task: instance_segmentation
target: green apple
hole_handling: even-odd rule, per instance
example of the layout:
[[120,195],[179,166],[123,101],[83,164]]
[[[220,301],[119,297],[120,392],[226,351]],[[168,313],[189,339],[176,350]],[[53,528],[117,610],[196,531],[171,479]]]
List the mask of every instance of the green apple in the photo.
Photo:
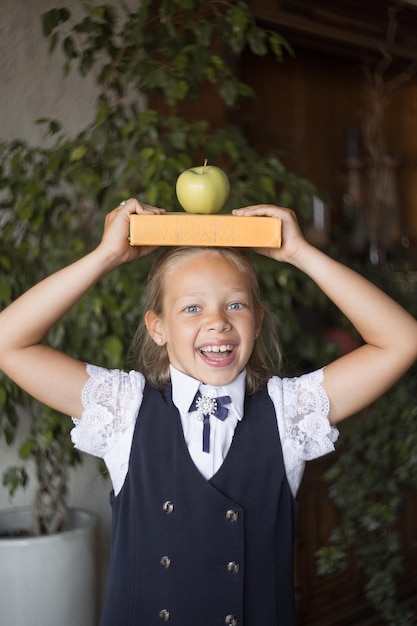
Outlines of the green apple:
[[212,214],[220,212],[224,205],[228,197],[230,188],[228,179],[224,171],[217,167],[208,165],[206,160],[203,166],[199,166],[188,169],[181,173],[176,182],[176,192],[178,200],[181,205],[186,212],[200,214]]

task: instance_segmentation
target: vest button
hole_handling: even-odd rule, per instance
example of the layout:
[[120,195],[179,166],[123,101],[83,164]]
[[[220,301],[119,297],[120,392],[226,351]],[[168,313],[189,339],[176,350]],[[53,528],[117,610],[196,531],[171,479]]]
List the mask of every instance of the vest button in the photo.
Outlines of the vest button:
[[171,559],[167,556],[163,556],[160,560],[160,563],[163,568],[167,569],[170,567],[171,563]]
[[238,574],[240,568],[239,563],[234,562],[236,561],[232,561],[227,564],[227,568],[228,572],[235,574]]
[[226,516],[227,520],[231,522],[235,522],[238,520],[239,514],[236,510],[231,509],[226,512]]
[[237,618],[232,614],[230,614],[226,616],[224,622],[229,626],[237,626],[238,622]]
[[163,510],[166,514],[170,514],[173,512],[174,508],[174,504],[170,501],[166,501],[163,505]]
[[170,614],[168,610],[166,609],[162,609],[159,613],[159,618],[163,621],[167,622],[170,618]]

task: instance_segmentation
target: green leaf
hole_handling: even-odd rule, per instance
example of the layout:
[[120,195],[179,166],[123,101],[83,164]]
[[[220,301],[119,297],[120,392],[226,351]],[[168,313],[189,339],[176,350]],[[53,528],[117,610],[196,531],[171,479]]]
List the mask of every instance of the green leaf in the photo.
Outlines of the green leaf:
[[0,267],[1,267],[7,271],[8,271],[11,269],[12,265],[9,257],[3,254],[1,255],[0,256]]
[[82,55],[79,66],[79,71],[81,76],[84,77],[89,73],[94,64],[95,60],[95,56],[92,50],[86,50]]
[[97,109],[95,118],[97,124],[103,124],[108,118],[110,114],[110,111],[107,105],[102,105]]
[[43,124],[48,126],[48,134],[52,136],[60,131],[62,127],[62,124],[58,121],[53,119],[47,118],[38,118],[35,122],[35,124],[41,125]]
[[78,146],[72,150],[70,154],[70,161],[73,162],[79,161],[84,157],[87,152],[87,147],[85,146]]
[[147,161],[153,158],[155,154],[155,148],[149,147],[147,147],[140,151],[140,155],[143,160]]
[[19,455],[22,460],[26,459],[30,457],[34,448],[34,444],[32,439],[29,439],[24,442],[20,448],[19,453]]
[[347,555],[345,551],[338,546],[328,546],[318,550],[315,555],[318,559],[318,568],[317,568],[319,576],[330,575],[346,570],[347,566]]
[[254,28],[249,32],[248,37],[248,42],[249,46],[253,53],[259,56],[263,56],[267,53],[268,49],[266,43],[266,37],[265,32]]
[[231,80],[227,80],[222,83],[219,90],[221,96],[225,103],[230,107],[234,106],[238,97],[238,89],[235,81]]
[[292,56],[294,56],[294,52],[291,46],[285,38],[284,38],[275,31],[268,31],[268,41],[271,49],[274,54],[278,60],[282,60],[283,56],[283,48]]
[[16,467],[11,467],[6,470],[3,475],[3,485],[8,488],[9,493],[12,497],[14,495],[18,488],[26,486],[28,481],[28,475],[26,469],[22,467],[18,467],[14,466]]
[[51,36],[50,39],[49,48],[49,52],[52,53],[56,48],[58,44],[60,39],[59,34],[58,32],[54,32]]
[[28,220],[32,217],[33,213],[33,208],[28,203],[27,198],[20,198],[17,202],[15,206],[15,211],[20,220],[24,221]]
[[242,3],[241,6],[232,6],[228,14],[228,18],[231,24],[234,31],[242,35],[245,33],[250,21],[249,15],[246,6],[244,10]]
[[101,20],[105,18],[106,14],[106,7],[104,6],[95,6],[97,7],[92,7],[91,12],[92,15],[96,18]]
[[158,196],[158,185],[154,184],[154,185],[149,186],[146,192],[145,199],[148,204],[155,205],[157,204]]
[[71,36],[67,36],[64,40],[62,46],[63,51],[67,58],[70,60],[76,57],[77,55],[73,38]]
[[7,282],[3,281],[1,282],[0,283],[0,301],[3,305],[3,306],[10,302],[12,295],[12,287],[10,283],[11,282]]
[[88,16],[86,16],[82,21],[74,26],[74,31],[78,33],[90,33],[94,32],[94,23],[92,19]]
[[6,392],[5,388],[0,386],[0,411],[3,411],[6,405],[7,400],[8,396],[7,392]]
[[103,347],[104,349],[104,353],[109,360],[111,365],[116,366],[121,362],[124,350],[123,344],[119,338],[113,335],[112,335],[105,338]]
[[269,177],[265,176],[261,176],[260,181],[263,190],[266,192],[267,196],[267,200],[271,200],[275,198],[276,194],[274,181]]
[[184,9],[190,11],[194,10],[196,2],[195,0],[179,0],[179,5]]
[[46,37],[48,37],[56,27],[65,22],[68,21],[71,15],[70,11],[65,8],[58,9],[54,8],[42,14],[41,15],[41,19],[43,28],[43,32]]

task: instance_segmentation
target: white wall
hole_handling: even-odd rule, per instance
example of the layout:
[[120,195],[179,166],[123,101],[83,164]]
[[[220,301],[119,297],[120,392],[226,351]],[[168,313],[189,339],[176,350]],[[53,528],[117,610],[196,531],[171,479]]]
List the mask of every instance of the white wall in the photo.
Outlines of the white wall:
[[92,117],[95,98],[95,91],[91,78],[82,79],[75,73],[71,73],[66,79],[63,76],[60,52],[49,55],[47,42],[43,37],[40,17],[42,13],[54,7],[67,6],[74,15],[79,14],[80,0],[1,0],[0,41],[0,139],[21,138],[35,142],[41,141],[42,129],[34,124],[35,120],[41,117],[51,117],[59,119],[63,123],[66,130],[71,133],[79,129]]
[[[74,72],[64,79],[60,54],[49,55],[47,43],[42,34],[40,14],[54,7],[67,6],[76,15],[79,11],[80,0],[0,0],[0,140],[19,138],[37,144],[42,141],[42,127],[35,125],[35,120],[41,117],[50,117],[60,120],[68,133],[74,133],[92,119],[96,93],[92,78],[83,79]],[[110,483],[100,476],[94,459],[86,457],[83,465],[73,473],[70,483],[70,506],[85,508],[94,511],[100,518],[100,566],[101,590],[105,582],[110,529],[110,509],[108,501]],[[34,483],[25,491],[20,493],[11,501],[0,481],[0,509],[16,505],[31,505]],[[0,442],[0,478],[5,468],[16,461],[17,446],[10,449]]]

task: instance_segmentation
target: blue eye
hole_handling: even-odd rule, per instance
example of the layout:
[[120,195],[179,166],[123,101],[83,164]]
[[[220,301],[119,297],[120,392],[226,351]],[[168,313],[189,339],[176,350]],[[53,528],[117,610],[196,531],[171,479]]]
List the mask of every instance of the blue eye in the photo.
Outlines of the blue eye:
[[184,311],[188,313],[195,313],[201,310],[199,306],[195,305],[192,305],[185,307]]
[[239,302],[234,302],[228,305],[228,309],[233,310],[239,310],[243,308],[244,308],[245,305],[243,303]]

